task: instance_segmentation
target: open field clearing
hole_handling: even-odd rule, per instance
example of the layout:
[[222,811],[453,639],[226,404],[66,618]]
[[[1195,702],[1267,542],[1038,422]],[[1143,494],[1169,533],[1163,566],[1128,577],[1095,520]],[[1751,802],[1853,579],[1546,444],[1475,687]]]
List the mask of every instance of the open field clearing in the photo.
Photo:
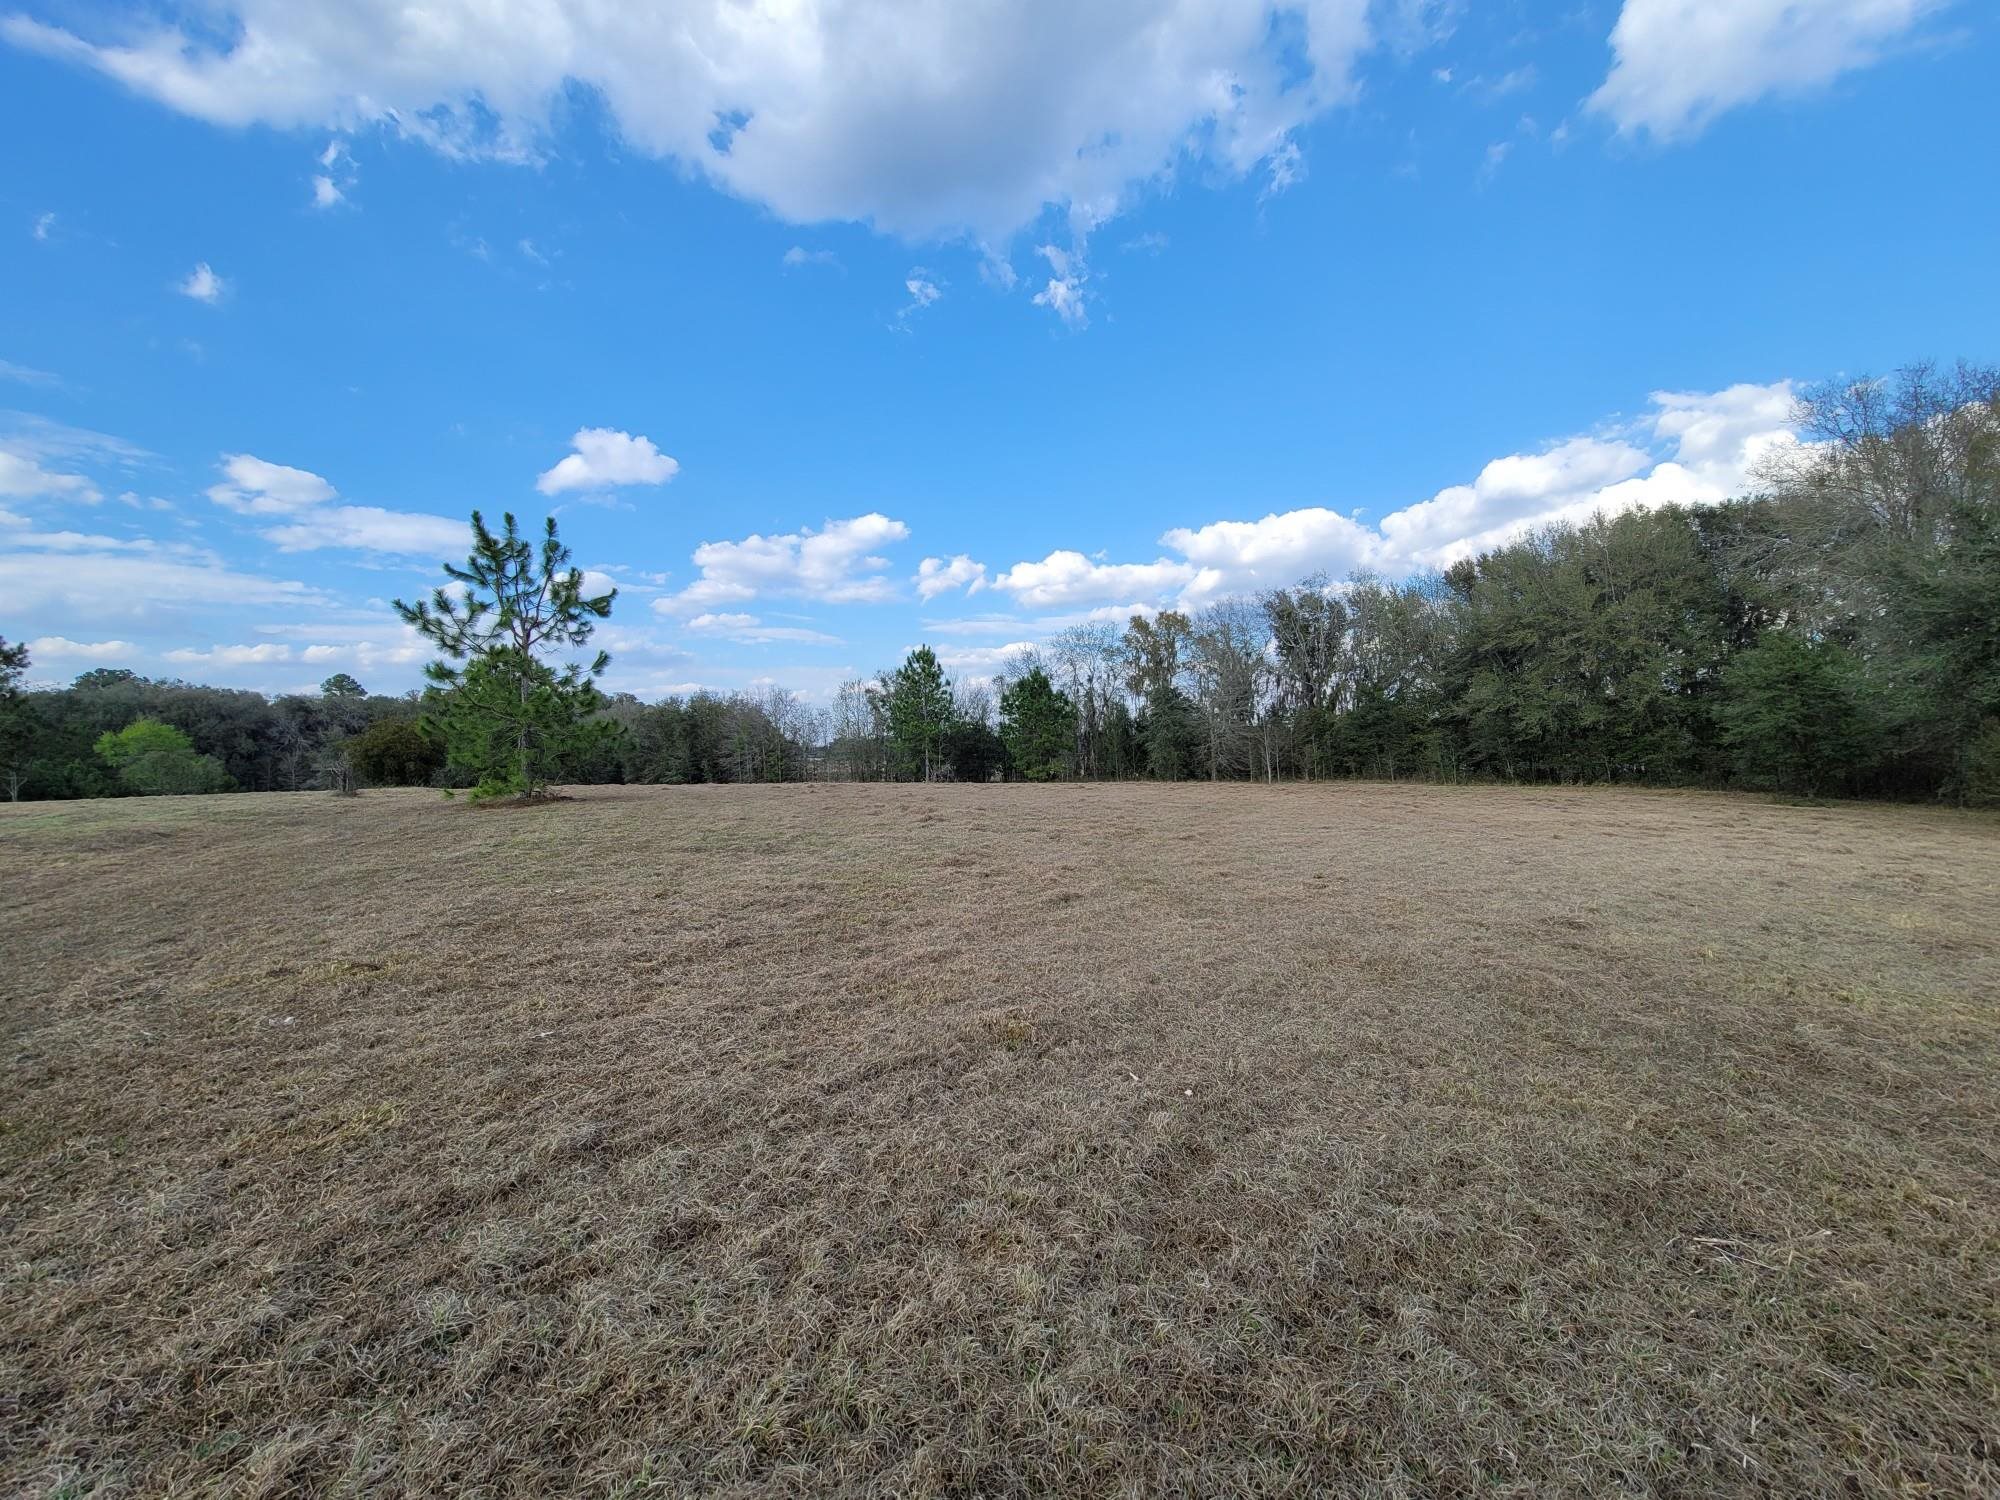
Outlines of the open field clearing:
[[50,1494],[1968,1494],[2000,1491],[2000,821],[1883,806],[1792,807],[1712,795],[1330,784],[600,788],[558,805],[476,811],[423,793],[158,799],[0,807],[0,997],[6,1028],[0,1422],[6,1490]]

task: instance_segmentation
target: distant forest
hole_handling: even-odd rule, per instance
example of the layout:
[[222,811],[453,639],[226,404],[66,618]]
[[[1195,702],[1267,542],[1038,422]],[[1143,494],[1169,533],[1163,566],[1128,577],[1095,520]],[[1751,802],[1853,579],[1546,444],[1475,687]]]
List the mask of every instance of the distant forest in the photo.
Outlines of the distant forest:
[[[993,678],[951,683],[928,647],[815,709],[790,693],[699,694],[652,703],[610,694],[597,712],[617,726],[562,770],[568,782],[733,782],[811,779],[1261,779],[1347,777],[1631,783],[2000,802],[2000,372],[1915,366],[1891,380],[1831,384],[1802,398],[1799,445],[1774,452],[1752,496],[1705,508],[1665,507],[1557,525],[1411,580],[1313,578],[1263,596],[1060,631]],[[22,691],[26,650],[0,641],[0,789],[18,800],[201,790],[452,783],[428,720],[436,699],[374,696],[343,675],[317,693],[275,697],[93,669],[62,690]]]

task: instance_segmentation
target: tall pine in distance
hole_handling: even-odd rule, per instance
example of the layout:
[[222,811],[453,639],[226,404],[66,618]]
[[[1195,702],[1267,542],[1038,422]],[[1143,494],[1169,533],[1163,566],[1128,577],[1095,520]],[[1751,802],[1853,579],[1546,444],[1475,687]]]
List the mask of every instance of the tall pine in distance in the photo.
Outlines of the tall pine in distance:
[[933,651],[925,644],[910,652],[901,667],[887,675],[885,683],[888,721],[891,735],[911,771],[928,783],[943,760],[944,743],[956,717],[951,685]]
[[596,715],[603,701],[594,684],[610,663],[601,649],[586,669],[573,661],[557,666],[546,659],[549,654],[586,645],[599,621],[609,617],[617,590],[593,597],[583,594],[583,573],[571,565],[572,552],[560,543],[555,518],[548,517],[539,547],[520,534],[513,514],[506,513],[498,535],[472,512],[473,548],[464,566],[443,565],[451,583],[412,604],[394,600],[397,615],[437,646],[445,658],[426,665],[425,728],[443,741],[448,765],[474,779],[472,798],[543,796],[565,759],[581,754],[616,727]]
[[1077,714],[1073,701],[1054,686],[1044,669],[1038,663],[1005,684],[1000,701],[1001,726],[1000,735],[1016,770],[1029,781],[1048,781],[1062,776],[1075,741]]

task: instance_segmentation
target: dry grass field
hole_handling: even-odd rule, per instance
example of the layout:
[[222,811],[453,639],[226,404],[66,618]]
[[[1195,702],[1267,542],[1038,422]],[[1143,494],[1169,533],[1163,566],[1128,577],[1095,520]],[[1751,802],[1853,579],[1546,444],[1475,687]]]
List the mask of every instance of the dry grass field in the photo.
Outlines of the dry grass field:
[[8,1066],[0,1132],[0,1489],[46,1495],[1965,1495],[2000,1492],[2000,821],[1884,806],[1796,807],[1704,794],[1344,785],[608,788],[532,809],[475,810],[417,792],[0,806],[0,998]]

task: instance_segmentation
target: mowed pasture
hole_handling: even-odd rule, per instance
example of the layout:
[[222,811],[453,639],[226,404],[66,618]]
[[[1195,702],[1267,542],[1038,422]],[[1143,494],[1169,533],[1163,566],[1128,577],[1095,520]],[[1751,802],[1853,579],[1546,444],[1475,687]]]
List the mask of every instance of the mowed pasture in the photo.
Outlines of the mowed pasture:
[[551,805],[477,810],[416,791],[0,806],[0,990],[8,1065],[0,1131],[0,1488],[31,1494],[1962,1495],[2000,1491],[2000,820],[1938,809],[1783,805],[1721,795],[1343,784],[600,788]]

